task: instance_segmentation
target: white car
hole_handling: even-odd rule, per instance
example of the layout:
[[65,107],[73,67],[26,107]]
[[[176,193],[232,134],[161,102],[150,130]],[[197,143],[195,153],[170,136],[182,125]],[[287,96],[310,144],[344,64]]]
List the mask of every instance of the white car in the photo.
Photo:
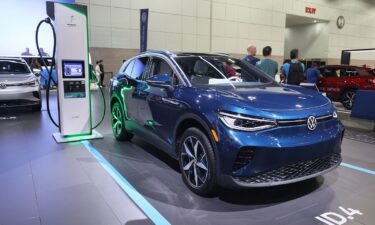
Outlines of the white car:
[[30,107],[34,111],[41,111],[41,96],[40,87],[39,83],[38,78],[31,70],[26,61],[20,58],[0,58],[0,109],[6,107]]

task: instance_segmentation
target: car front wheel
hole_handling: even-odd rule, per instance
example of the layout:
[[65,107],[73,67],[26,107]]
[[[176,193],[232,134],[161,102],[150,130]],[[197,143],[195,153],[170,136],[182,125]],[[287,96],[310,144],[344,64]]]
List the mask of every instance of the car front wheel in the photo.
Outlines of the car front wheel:
[[352,89],[345,91],[342,97],[342,103],[345,108],[349,110],[351,110],[352,109],[356,94],[356,90]]
[[183,180],[190,190],[199,195],[205,196],[213,193],[215,189],[216,185],[216,173],[215,158],[213,148],[207,136],[200,130],[196,128],[189,128],[183,133],[179,147],[179,162]]
[[121,106],[119,102],[116,102],[112,107],[111,112],[112,130],[114,135],[117,140],[122,141],[129,141],[133,136],[134,135],[128,132],[127,131],[125,127],[125,120],[123,111]]

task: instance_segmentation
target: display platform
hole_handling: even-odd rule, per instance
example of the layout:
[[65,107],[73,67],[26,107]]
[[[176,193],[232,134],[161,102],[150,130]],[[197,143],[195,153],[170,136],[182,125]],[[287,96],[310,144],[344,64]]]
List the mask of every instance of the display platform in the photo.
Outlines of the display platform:
[[[143,214],[145,209],[127,193],[138,193],[161,215],[171,224],[185,224],[189,225],[200,224],[265,224],[295,225],[318,224],[340,224],[327,221],[327,217],[345,224],[372,224],[375,220],[375,177],[372,173],[375,169],[375,146],[371,141],[372,133],[366,134],[369,138],[362,138],[360,131],[349,131],[343,142],[343,165],[332,172],[317,178],[294,184],[268,188],[241,190],[219,190],[216,195],[206,198],[195,195],[183,184],[177,162],[158,149],[136,137],[130,142],[117,142],[112,135],[109,114],[98,130],[105,138],[88,141],[91,147],[106,160],[115,171],[118,179],[128,182],[127,191],[121,190],[118,183],[92,154],[84,143],[57,144],[50,135],[57,130],[49,121],[46,110],[36,114],[28,111],[20,113],[6,112],[0,121],[0,184],[2,188],[0,194],[0,224],[128,224],[152,224],[150,219]],[[93,98],[94,118],[99,118],[101,104]],[[53,95],[51,101],[55,99]]]
[[[179,172],[177,162],[166,155],[151,145],[136,137],[132,142],[118,143],[108,133],[103,140],[90,142],[100,153],[163,215],[173,224],[285,224],[326,224],[315,218],[329,212],[345,216],[343,212],[339,207],[358,209],[364,215],[355,215],[353,220],[346,218],[347,222],[342,224],[372,224],[375,219],[373,212],[375,205],[373,200],[375,196],[375,176],[370,174],[342,166],[332,172],[320,177],[299,183],[269,188],[242,190],[220,190],[217,195],[210,198],[204,198],[194,194],[184,185]],[[344,139],[344,162],[356,165],[360,164],[375,171],[375,164],[369,159],[375,155],[374,145],[356,141]]]

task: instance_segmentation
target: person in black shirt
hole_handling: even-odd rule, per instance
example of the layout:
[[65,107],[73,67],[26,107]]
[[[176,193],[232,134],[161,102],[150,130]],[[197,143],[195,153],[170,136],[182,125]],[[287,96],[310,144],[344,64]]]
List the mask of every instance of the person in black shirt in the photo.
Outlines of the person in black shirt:
[[255,57],[257,51],[256,46],[252,45],[249,45],[247,49],[247,51],[248,55],[243,58],[244,61],[248,62],[253,65],[257,65],[256,64],[260,59]]
[[101,60],[99,61],[100,73],[101,71],[100,76],[100,85],[103,86],[104,76],[104,71],[103,60]]
[[291,58],[290,62],[285,63],[283,66],[282,70],[286,77],[286,83],[292,85],[300,85],[300,83],[304,81],[304,71],[305,69],[304,64],[298,61],[299,53],[298,49],[292,49],[290,53],[290,58]]

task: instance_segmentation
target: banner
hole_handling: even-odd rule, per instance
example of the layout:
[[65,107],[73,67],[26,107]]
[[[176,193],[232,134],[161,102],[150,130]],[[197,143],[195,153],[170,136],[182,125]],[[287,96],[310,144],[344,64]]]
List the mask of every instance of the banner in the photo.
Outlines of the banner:
[[147,41],[148,25],[149,9],[140,9],[140,52],[143,52],[147,50]]

